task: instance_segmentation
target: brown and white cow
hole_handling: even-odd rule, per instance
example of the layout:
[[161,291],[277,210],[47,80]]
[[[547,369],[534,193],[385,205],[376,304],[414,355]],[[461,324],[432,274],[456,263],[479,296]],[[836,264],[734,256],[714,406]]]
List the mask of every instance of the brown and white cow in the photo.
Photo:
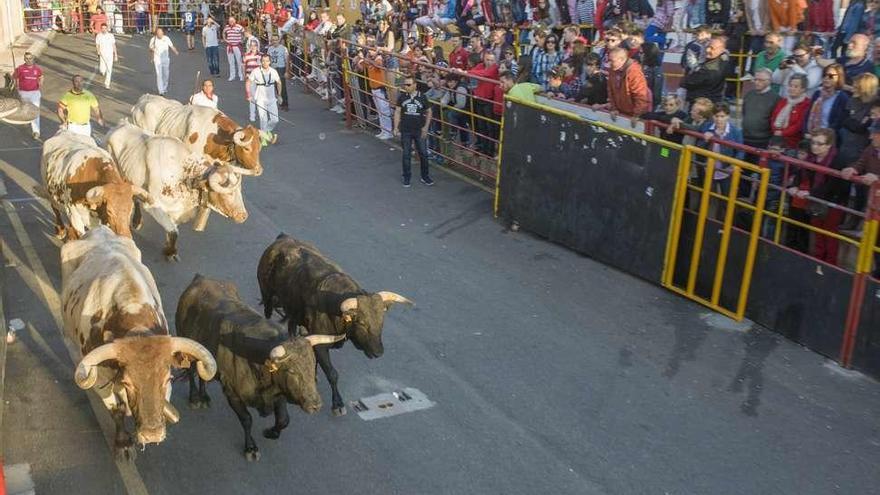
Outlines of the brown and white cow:
[[106,136],[107,147],[124,178],[149,191],[154,200],[153,204],[146,206],[145,211],[158,222],[166,232],[166,242],[164,253],[168,259],[178,259],[177,242],[179,225],[192,221],[200,207],[209,208],[238,223],[244,222],[248,215],[242,196],[242,173],[250,172],[234,165],[216,165],[214,161],[203,155],[191,154],[183,142],[173,137],[156,135],[124,121]]
[[[179,414],[170,402],[172,367],[188,367],[194,361],[201,379],[210,380],[216,372],[216,362],[208,350],[194,340],[170,335],[156,284],[150,272],[141,262],[141,253],[130,238],[118,236],[104,225],[88,231],[81,239],[66,243],[61,249],[62,279],[61,301],[65,334],[81,352],[82,358],[76,367],[75,381],[83,390],[93,389],[108,408],[116,425],[115,452],[121,459],[133,459],[135,440],[139,445],[162,442],[166,435],[166,421],[177,422]],[[126,415],[132,416],[135,424],[135,438],[125,429],[124,422]]]
[[243,128],[220,111],[203,106],[187,105],[156,95],[144,94],[132,108],[132,123],[154,134],[175,137],[184,142],[193,153],[206,155],[225,164],[236,162],[243,168],[252,171],[253,175],[260,175],[263,169],[260,160],[261,143],[258,129],[251,125]]
[[[45,142],[42,149],[41,174],[46,195],[50,202],[56,218],[56,235],[60,238],[76,239],[85,233],[86,229],[98,223],[107,225],[119,235],[131,237],[130,224],[134,197],[148,203],[152,202],[151,196],[143,189],[124,181],[116,168],[110,155],[98,146],[92,138],[62,130]],[[44,191],[37,191],[42,195]]]

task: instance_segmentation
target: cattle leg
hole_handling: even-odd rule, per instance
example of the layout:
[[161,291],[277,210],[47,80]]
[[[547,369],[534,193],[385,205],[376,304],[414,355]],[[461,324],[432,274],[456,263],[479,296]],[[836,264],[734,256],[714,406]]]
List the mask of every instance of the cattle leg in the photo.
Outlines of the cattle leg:
[[278,439],[283,429],[287,428],[290,421],[285,399],[283,396],[277,398],[274,404],[274,410],[275,424],[273,427],[265,429],[263,433],[264,437],[270,439]]
[[337,386],[338,374],[331,362],[329,353],[330,345],[317,345],[314,349],[316,360],[326,377],[331,387],[332,399],[332,409],[331,411],[334,416],[342,416],[346,414],[346,409]]
[[171,232],[166,232],[166,244],[163,250],[163,254],[165,255],[167,261],[178,261],[179,263],[179,258],[177,246],[178,232],[175,231]]
[[244,455],[248,461],[258,461],[260,458],[259,450],[251,434],[252,421],[252,417],[243,401],[231,397],[227,394],[227,399],[230,406],[238,418],[244,431],[245,439],[245,444]]
[[138,200],[134,200],[132,217],[131,224],[132,229],[137,230],[141,230],[143,223],[143,216],[140,203]]
[[132,435],[126,430],[124,422],[126,414],[124,406],[111,410],[111,415],[115,426],[114,451],[115,456],[121,461],[134,461],[136,456],[136,450],[134,447],[134,441]]
[[195,366],[193,366],[187,371],[190,389],[189,394],[189,407],[192,409],[210,408],[210,398],[207,394],[205,387],[205,381],[200,379],[198,389],[196,386],[196,376]]
[[177,246],[176,246],[178,234],[177,226],[169,215],[163,209],[153,206],[144,206],[145,211],[156,220],[166,233],[166,244],[163,251],[167,261],[179,261]]
[[67,232],[61,213],[58,208],[53,204],[51,207],[55,216],[56,220],[55,225],[55,235],[60,241],[66,238]]

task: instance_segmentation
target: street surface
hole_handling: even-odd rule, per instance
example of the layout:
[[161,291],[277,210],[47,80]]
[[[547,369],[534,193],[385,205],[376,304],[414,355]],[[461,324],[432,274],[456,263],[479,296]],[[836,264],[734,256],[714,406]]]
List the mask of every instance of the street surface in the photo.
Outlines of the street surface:
[[[214,403],[210,410],[188,410],[185,382],[176,383],[173,398],[182,420],[169,428],[166,442],[139,452],[135,465],[117,466],[111,454],[90,401],[72,380],[74,368],[58,330],[59,244],[52,237],[50,212],[29,193],[39,178],[39,152],[25,127],[0,127],[0,165],[8,190],[0,215],[6,319],[20,318],[28,325],[8,351],[3,432],[5,464],[29,464],[37,494],[420,494],[815,494],[876,492],[880,486],[880,386],[766,330],[729,327],[716,315],[671,293],[492,220],[492,195],[458,178],[435,170],[436,187],[400,187],[399,151],[365,133],[348,131],[324,103],[292,84],[290,112],[282,113],[279,143],[263,152],[264,176],[244,179],[249,219],[240,226],[212,214],[204,233],[181,226],[180,263],[167,263],[160,253],[164,235],[150,217],[134,238],[157,281],[169,321],[173,322],[177,299],[196,273],[233,280],[248,303],[259,302],[255,268],[262,250],[282,231],[314,243],[370,290],[392,290],[415,300],[415,308],[394,307],[385,322],[385,356],[371,361],[349,345],[332,354],[345,402],[411,387],[424,393],[434,407],[365,422],[352,409],[339,419],[329,415],[329,387],[318,373],[324,408],[315,416],[291,409],[291,425],[276,442],[258,434],[272,419],[255,417],[254,432],[263,457],[257,464],[244,461],[242,430],[215,382],[209,389]],[[139,95],[156,90],[145,37],[118,36],[121,57],[111,91],[102,89],[93,44],[84,37],[59,36],[38,62],[44,69],[43,137],[50,137],[58,126],[54,108],[74,72],[89,78],[110,124],[126,116]],[[202,51],[188,52],[176,32],[171,36],[184,53],[172,59],[170,96],[183,101],[193,92],[195,70],[207,71]],[[248,123],[242,83],[226,81],[226,56],[220,55],[224,77],[216,83],[221,107],[241,124]]]

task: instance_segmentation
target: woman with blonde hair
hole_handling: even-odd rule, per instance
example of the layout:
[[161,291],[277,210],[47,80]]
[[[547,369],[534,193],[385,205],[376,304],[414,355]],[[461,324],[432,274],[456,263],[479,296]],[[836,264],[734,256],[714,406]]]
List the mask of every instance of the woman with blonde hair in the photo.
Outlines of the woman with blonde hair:
[[845,116],[838,132],[839,142],[838,150],[841,160],[847,163],[855,162],[870,141],[869,128],[871,123],[870,112],[872,105],[877,98],[878,86],[878,79],[876,75],[870,73],[866,73],[855,77],[853,81],[853,94],[847,103]]

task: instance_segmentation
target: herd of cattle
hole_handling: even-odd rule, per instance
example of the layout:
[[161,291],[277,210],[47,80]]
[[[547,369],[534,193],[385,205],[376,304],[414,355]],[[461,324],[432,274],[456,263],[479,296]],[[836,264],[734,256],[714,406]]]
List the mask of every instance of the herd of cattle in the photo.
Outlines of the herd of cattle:
[[[65,334],[82,353],[74,375],[79,388],[96,391],[115,421],[115,454],[122,459],[134,459],[135,446],[164,441],[167,423],[179,421],[179,414],[170,401],[173,369],[184,369],[190,381],[189,405],[194,409],[209,405],[206,383],[217,378],[245,433],[244,453],[247,460],[259,460],[259,451],[251,434],[252,418],[247,408],[255,408],[262,417],[274,413],[275,425],[263,431],[265,438],[277,439],[289,423],[288,401],[311,414],[323,405],[316,387],[316,367],[320,366],[331,387],[333,415],[345,415],[345,406],[337,386],[338,374],[330,361],[329,348],[340,348],[347,338],[370,359],[383,355],[381,334],[386,310],[396,303],[413,304],[407,298],[389,291],[368,292],[313,246],[282,234],[264,251],[257,269],[263,315],[244,303],[233,283],[196,274],[178,301],[175,322],[177,336],[171,333],[156,284],[132,238],[131,227],[140,228],[143,209],[166,231],[165,258],[177,260],[178,226],[207,215],[211,209],[240,224],[248,218],[241,191],[243,177],[261,175],[260,142],[254,127],[241,128],[224,114],[209,108],[186,105],[154,95],[143,95],[132,109],[131,123],[125,120],[108,134],[105,151],[91,138],[61,130],[44,144],[40,169],[45,189],[38,191],[49,199],[56,218],[56,234],[67,241],[61,249],[63,323]],[[287,322],[287,329],[270,319],[275,311]],[[124,426],[128,415],[134,420],[134,435]]]

